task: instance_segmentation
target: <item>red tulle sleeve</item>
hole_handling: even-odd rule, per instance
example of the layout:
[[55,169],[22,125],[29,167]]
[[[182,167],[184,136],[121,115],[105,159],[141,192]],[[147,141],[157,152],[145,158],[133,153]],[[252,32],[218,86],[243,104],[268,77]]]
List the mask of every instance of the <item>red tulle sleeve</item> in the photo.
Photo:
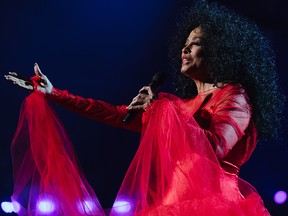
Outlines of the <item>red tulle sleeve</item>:
[[126,105],[118,106],[114,106],[106,102],[99,100],[95,100],[90,98],[86,98],[79,96],[74,95],[70,93],[66,90],[61,90],[53,87],[52,93],[46,95],[47,99],[56,103],[57,104],[69,109],[74,112],[76,112],[82,115],[100,122],[111,125],[116,127],[125,128],[129,130],[137,132],[141,132],[142,122],[141,120],[142,116],[142,112],[140,112],[127,124],[123,122],[123,119],[127,113]]
[[[202,119],[207,119],[208,115],[209,122],[208,127],[204,131],[214,150],[218,159],[222,159],[226,157],[229,152],[239,141],[245,135],[245,131],[248,127],[251,117],[251,107],[248,101],[248,99],[243,89],[239,86],[227,86],[223,91],[215,95],[210,103],[208,102],[203,111],[202,115]],[[211,105],[211,102],[215,103]]]
[[22,216],[36,216],[45,215],[62,216],[105,215],[93,190],[82,173],[78,165],[75,152],[67,134],[60,121],[41,93],[35,91],[26,98],[21,107],[20,115],[17,129],[11,144],[11,151],[13,163],[14,187],[12,198],[15,212]]

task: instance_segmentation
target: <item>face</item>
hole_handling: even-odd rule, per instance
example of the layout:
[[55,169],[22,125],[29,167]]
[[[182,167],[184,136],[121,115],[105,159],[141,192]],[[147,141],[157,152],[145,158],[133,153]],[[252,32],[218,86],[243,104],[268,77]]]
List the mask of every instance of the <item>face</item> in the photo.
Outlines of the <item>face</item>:
[[193,29],[190,34],[186,41],[184,48],[182,50],[182,54],[181,56],[182,60],[181,73],[188,76],[193,79],[196,80],[204,81],[208,79],[208,73],[206,68],[204,64],[203,52],[203,48],[201,42],[202,42],[203,34],[201,27],[196,27],[198,28]]

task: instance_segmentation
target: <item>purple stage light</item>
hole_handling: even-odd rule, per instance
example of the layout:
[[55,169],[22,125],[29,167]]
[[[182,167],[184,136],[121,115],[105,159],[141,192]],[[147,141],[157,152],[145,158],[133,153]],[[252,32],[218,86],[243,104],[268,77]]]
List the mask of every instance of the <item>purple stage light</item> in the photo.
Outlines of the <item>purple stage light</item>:
[[275,193],[274,198],[275,203],[280,204],[282,204],[286,202],[287,198],[287,193],[284,191],[277,191],[279,192]]
[[49,214],[54,212],[55,210],[55,205],[52,201],[48,199],[43,199],[45,200],[39,200],[37,204],[37,208],[39,213]]
[[2,210],[6,213],[11,213],[13,212],[18,213],[20,210],[20,204],[16,202],[2,202],[1,205]]
[[20,204],[18,202],[14,201],[12,202],[13,208],[15,213],[19,213],[21,208]]
[[119,201],[115,201],[115,203],[113,205],[113,210],[118,213],[121,214],[121,213],[125,214],[123,213],[127,213],[131,210],[131,206],[130,202],[129,202],[125,200],[117,200]]
[[94,202],[89,200],[86,200],[83,202],[78,203],[77,208],[78,206],[78,211],[82,214],[92,215],[93,213],[94,212],[95,212],[97,207],[96,206]]
[[2,202],[1,205],[2,210],[6,213],[12,213],[14,210],[13,206],[11,202]]

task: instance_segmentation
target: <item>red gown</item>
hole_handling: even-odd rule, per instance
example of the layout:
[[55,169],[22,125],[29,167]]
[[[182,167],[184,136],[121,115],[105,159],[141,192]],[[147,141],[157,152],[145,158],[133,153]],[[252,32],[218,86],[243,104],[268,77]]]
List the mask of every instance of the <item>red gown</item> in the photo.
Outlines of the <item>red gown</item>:
[[[257,139],[257,132],[251,117],[251,106],[244,90],[240,85],[228,85],[223,88],[216,88],[204,92],[192,99],[182,100],[173,95],[160,93],[158,98],[146,112],[140,113],[128,124],[123,123],[123,119],[127,112],[126,106],[114,106],[102,101],[83,98],[58,89],[54,88],[52,94],[45,96],[50,100],[90,118],[118,127],[140,132],[141,136],[140,145],[123,181],[110,215],[181,216],[195,215],[200,216],[235,216],[248,216],[269,215],[259,195],[253,187],[238,177],[239,169],[250,157],[256,145]],[[21,202],[21,197],[26,189],[29,181],[33,187],[28,187],[30,194],[26,203],[22,201],[22,209],[29,215],[38,215],[30,212],[35,212],[35,199],[44,194],[59,201],[56,206],[55,215],[104,215],[98,200],[87,182],[77,167],[72,147],[59,121],[41,94],[35,92],[30,95],[22,107],[22,112],[12,146],[14,156],[19,152],[29,152],[28,156],[13,159],[15,176],[21,176],[15,179],[15,189],[12,197],[14,201]],[[33,136],[42,124],[43,120],[51,124],[37,136]],[[24,148],[16,150],[28,134],[30,142]],[[34,170],[24,174],[29,168],[23,163],[29,157]],[[79,207],[75,208],[75,200],[80,200],[83,205]],[[49,137],[50,141],[49,145],[42,142],[44,137]],[[94,208],[85,204],[87,199],[93,202]],[[39,103],[43,105],[45,109],[39,108]],[[34,193],[31,192],[34,187],[38,189]],[[25,182],[21,179],[25,175]],[[28,124],[29,131],[25,130]],[[57,159],[62,159],[60,164]],[[68,189],[73,187],[73,192]],[[64,183],[69,181],[68,186]]]

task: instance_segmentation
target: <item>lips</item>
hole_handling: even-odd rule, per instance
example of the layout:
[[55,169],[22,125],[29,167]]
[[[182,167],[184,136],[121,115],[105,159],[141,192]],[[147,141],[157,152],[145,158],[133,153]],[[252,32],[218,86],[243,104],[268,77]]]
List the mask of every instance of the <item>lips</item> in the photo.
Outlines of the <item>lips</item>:
[[186,59],[183,59],[182,62],[182,64],[186,64],[190,63],[190,60]]
[[185,56],[182,56],[182,66],[185,65],[189,64],[191,61],[190,59]]
[[187,56],[183,54],[181,55],[182,61],[182,65],[185,65],[190,63],[191,59]]

